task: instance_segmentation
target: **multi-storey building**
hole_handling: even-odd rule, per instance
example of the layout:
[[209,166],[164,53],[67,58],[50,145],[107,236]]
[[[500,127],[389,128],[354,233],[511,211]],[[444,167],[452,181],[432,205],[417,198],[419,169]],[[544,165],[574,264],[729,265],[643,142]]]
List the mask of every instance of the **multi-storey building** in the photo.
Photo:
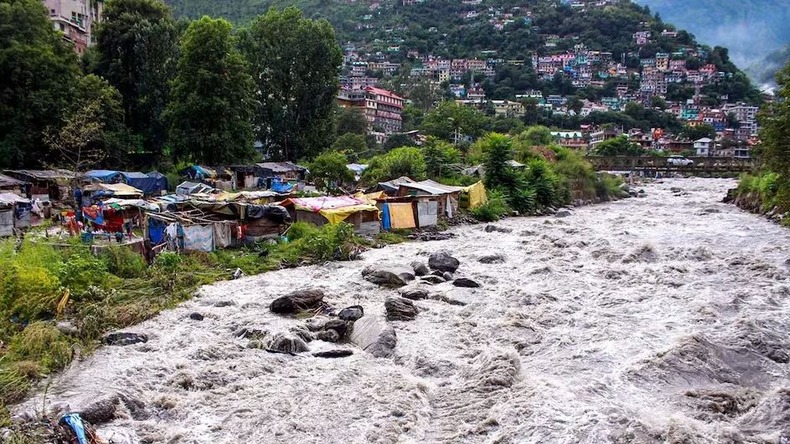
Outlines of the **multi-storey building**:
[[100,21],[103,8],[103,0],[43,0],[55,29],[63,33],[63,38],[74,45],[75,51],[79,54],[83,54],[87,48],[95,42],[95,25]]
[[357,90],[343,89],[339,92],[338,99],[339,106],[348,107],[353,107],[361,109],[364,113],[369,125],[369,130],[388,134],[400,132],[402,129],[402,112],[404,103],[404,99],[390,91],[372,86],[367,86],[366,88]]

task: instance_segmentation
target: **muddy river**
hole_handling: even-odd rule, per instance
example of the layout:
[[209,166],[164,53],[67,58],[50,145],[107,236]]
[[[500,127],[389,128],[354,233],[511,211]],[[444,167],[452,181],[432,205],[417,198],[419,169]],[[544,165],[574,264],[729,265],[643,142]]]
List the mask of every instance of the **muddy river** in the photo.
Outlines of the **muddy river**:
[[[457,227],[449,240],[401,244],[365,252],[361,260],[284,270],[203,287],[197,298],[127,331],[149,334],[148,343],[104,347],[61,374],[48,389],[17,409],[79,410],[98,399],[121,396],[115,419],[98,426],[103,437],[113,442],[222,443],[507,443],[790,442],[790,231],[720,201],[734,181],[712,179],[677,179],[644,186],[646,197],[575,209],[569,217],[513,218],[494,224],[504,230],[489,232],[481,225]],[[369,264],[408,264],[443,248],[462,262],[456,274],[479,281],[481,288],[457,288],[448,283],[429,286],[429,290],[466,305],[431,299],[415,301],[420,311],[414,321],[390,322],[398,337],[393,356],[379,359],[352,345],[310,341],[310,351],[346,348],[354,350],[353,356],[329,360],[304,353],[293,356],[252,348],[239,331],[281,332],[305,321],[270,314],[267,306],[274,298],[299,288],[321,287],[334,307],[362,305],[366,316],[382,315],[384,298],[398,293],[364,281],[360,271]],[[500,254],[502,263],[480,263],[480,257]],[[197,312],[205,317],[199,322],[188,316]]]

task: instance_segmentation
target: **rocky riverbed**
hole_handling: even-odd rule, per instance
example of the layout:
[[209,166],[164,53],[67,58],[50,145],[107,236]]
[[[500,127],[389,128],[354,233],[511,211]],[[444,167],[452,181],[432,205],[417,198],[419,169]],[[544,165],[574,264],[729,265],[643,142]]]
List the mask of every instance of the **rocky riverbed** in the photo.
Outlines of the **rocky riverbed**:
[[[39,410],[83,412],[111,442],[282,443],[371,442],[520,442],[592,443],[609,442],[790,442],[790,231],[720,202],[733,180],[677,179],[645,186],[647,197],[579,208],[564,217],[514,218],[495,224],[456,227],[452,239],[396,245],[364,253],[361,260],[278,271],[203,287],[197,298],[125,332],[145,335],[145,341],[133,341],[134,335],[116,336],[129,345],[107,345],[58,376],[47,390],[17,408],[19,417]],[[307,289],[322,293],[318,301],[307,296],[313,319],[270,311],[276,298]],[[422,269],[440,249],[458,260],[457,270]],[[384,340],[369,347],[363,332]]]

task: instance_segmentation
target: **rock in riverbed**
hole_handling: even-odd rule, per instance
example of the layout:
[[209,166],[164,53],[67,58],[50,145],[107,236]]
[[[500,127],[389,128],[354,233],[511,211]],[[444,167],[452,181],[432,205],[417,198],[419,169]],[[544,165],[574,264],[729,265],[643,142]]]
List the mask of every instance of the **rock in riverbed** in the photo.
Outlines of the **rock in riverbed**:
[[454,286],[458,287],[471,288],[476,288],[480,287],[480,284],[472,279],[466,278],[461,277],[456,279],[452,282]]
[[412,320],[417,316],[418,311],[411,300],[400,297],[391,297],[386,299],[385,304],[386,314],[387,320],[394,321],[405,321]]
[[353,351],[348,349],[336,349],[334,350],[322,351],[313,353],[313,356],[317,357],[328,358],[336,358],[345,357],[353,355]]
[[398,287],[407,285],[411,281],[415,279],[414,271],[410,267],[396,266],[371,266],[362,270],[363,277],[370,282],[383,286]]
[[375,357],[380,358],[390,357],[393,353],[397,343],[397,337],[393,328],[386,323],[384,319],[378,316],[365,316],[354,323],[354,327],[349,337],[350,341],[362,349],[370,353]]
[[114,333],[110,333],[104,336],[103,342],[108,345],[116,345],[123,346],[130,345],[138,343],[144,343],[148,341],[148,336],[144,334],[139,333],[123,332],[116,332]]
[[297,337],[282,333],[278,333],[272,337],[268,345],[267,351],[292,354],[308,351],[308,347],[302,339]]
[[274,300],[270,305],[270,310],[275,313],[284,314],[290,314],[305,310],[314,309],[318,307],[323,302],[324,294],[322,290],[316,289],[304,289],[287,294]]
[[338,314],[338,316],[341,320],[353,322],[363,317],[364,313],[363,307],[358,305],[354,305],[356,306],[352,306],[342,309]]
[[438,270],[446,272],[454,273],[458,268],[460,264],[459,260],[452,256],[448,253],[444,251],[440,251],[434,253],[430,255],[428,264],[431,269]]

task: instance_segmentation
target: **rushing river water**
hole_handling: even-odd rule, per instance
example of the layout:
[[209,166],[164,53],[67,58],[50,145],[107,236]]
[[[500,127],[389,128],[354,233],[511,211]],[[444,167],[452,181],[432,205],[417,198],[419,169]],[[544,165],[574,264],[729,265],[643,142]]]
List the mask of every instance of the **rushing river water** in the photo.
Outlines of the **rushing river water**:
[[[513,218],[496,224],[513,232],[486,232],[483,225],[458,227],[452,240],[401,244],[364,253],[362,260],[279,271],[203,287],[198,298],[129,330],[150,334],[149,342],[123,347],[105,347],[63,373],[48,389],[48,405],[76,410],[98,398],[119,392],[130,400],[114,420],[99,427],[104,438],[119,442],[248,443],[435,442],[503,443],[790,442],[790,261],[790,231],[720,202],[733,180],[681,179],[646,186],[647,197],[575,209],[570,217]],[[368,316],[382,313],[384,298],[398,293],[366,282],[359,273],[365,265],[383,263],[407,264],[440,249],[448,250],[462,262],[456,275],[477,279],[483,287],[471,290],[440,283],[430,290],[467,303],[464,307],[435,300],[416,301],[420,311],[415,321],[393,323],[398,341],[393,358],[376,358],[356,348],[352,357],[333,359],[277,354],[246,347],[248,340],[237,336],[241,328],[282,332],[304,321],[272,315],[267,306],[277,296],[311,285],[325,290],[329,302],[338,308],[360,303]],[[478,258],[487,254],[504,254],[504,264],[481,264]],[[310,351],[339,348],[335,345],[313,340]],[[19,409],[41,407],[40,394]],[[188,319],[194,311],[206,315],[202,322]]]

